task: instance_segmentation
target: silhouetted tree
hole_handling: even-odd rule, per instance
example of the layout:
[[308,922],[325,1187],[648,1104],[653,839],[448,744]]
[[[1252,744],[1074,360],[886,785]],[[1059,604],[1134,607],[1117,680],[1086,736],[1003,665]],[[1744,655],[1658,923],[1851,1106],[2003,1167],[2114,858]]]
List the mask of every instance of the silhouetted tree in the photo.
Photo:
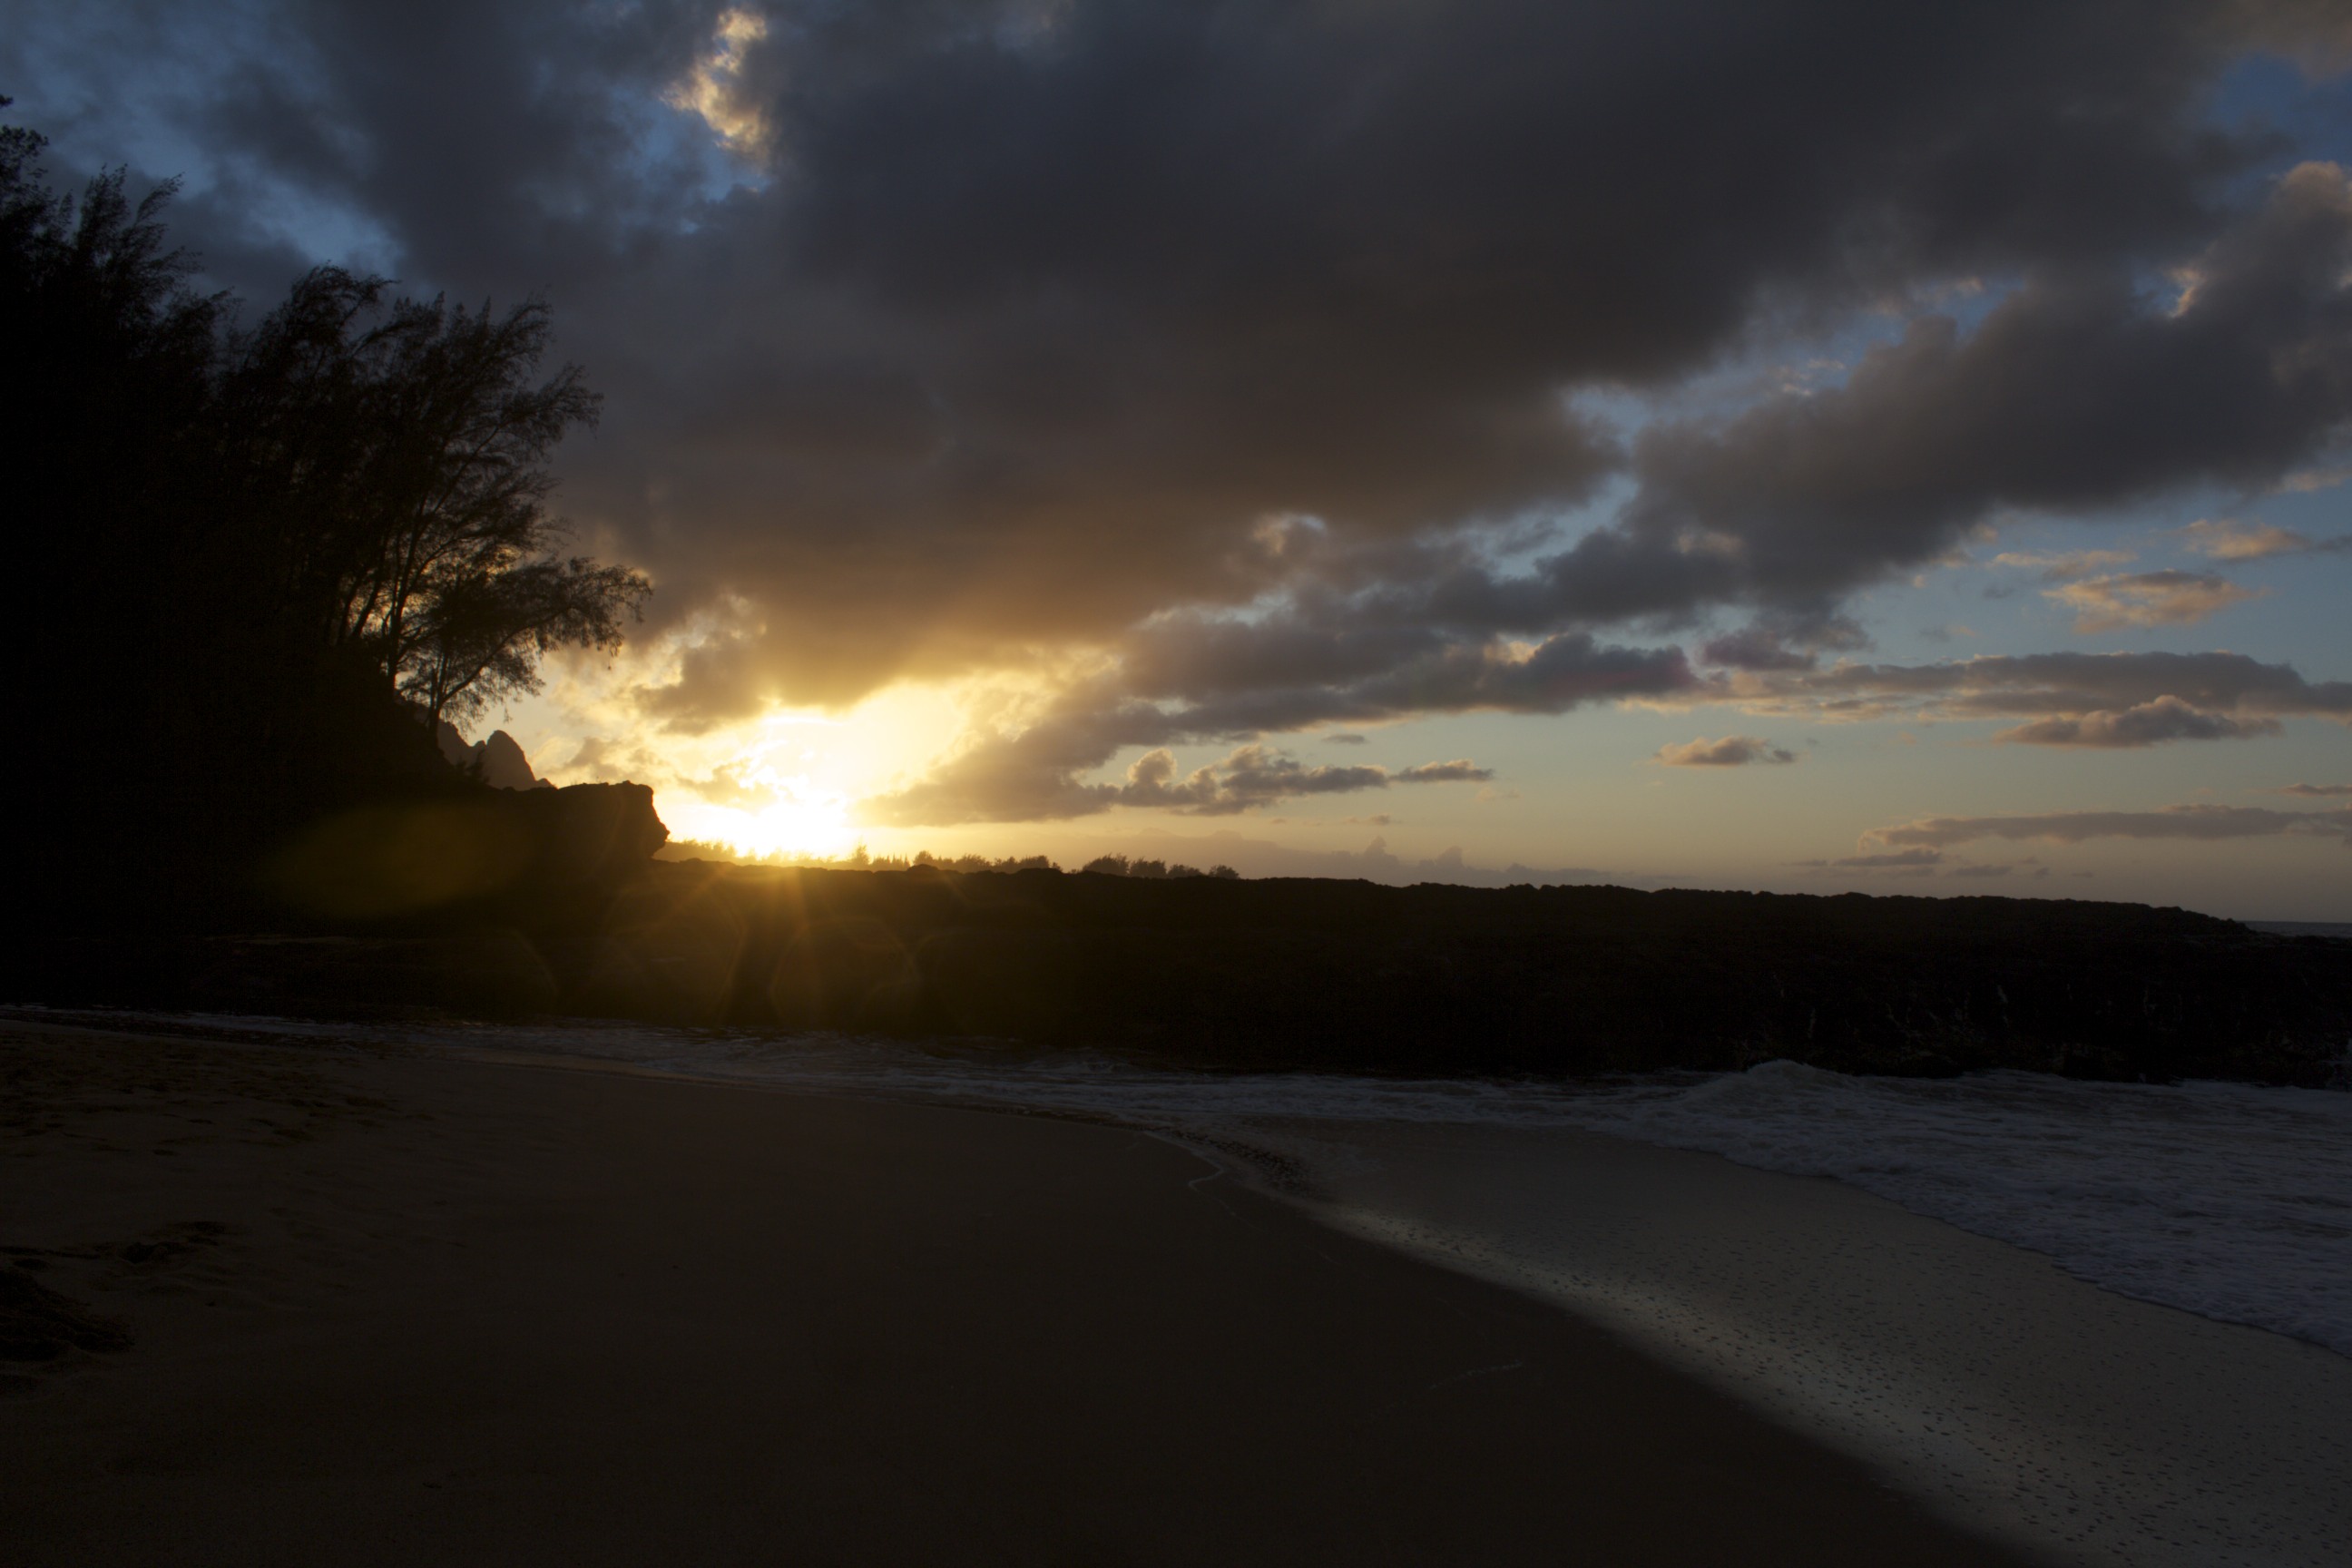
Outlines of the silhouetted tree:
[[593,420],[598,403],[573,365],[540,379],[551,314],[538,300],[502,312],[391,298],[384,280],[320,268],[249,331],[230,331],[228,299],[191,290],[192,260],[168,245],[160,217],[172,184],[131,204],[121,169],[100,174],[76,200],[43,184],[37,133],[0,127],[0,493],[12,562],[0,599],[15,705],[44,762],[39,808],[51,840],[82,842],[102,831],[136,857],[198,845],[217,858],[247,852],[312,810],[369,793],[460,786],[434,745],[435,721],[537,687],[541,656],[561,646],[613,648],[651,588],[641,574],[566,553],[567,529],[550,510],[549,456],[568,429]]
[[381,427],[395,434],[378,466],[380,521],[341,584],[341,640],[365,648],[377,668],[434,719],[469,713],[499,698],[539,689],[538,657],[559,646],[617,647],[624,616],[634,615],[651,589],[641,573],[557,554],[568,533],[544,505],[553,482],[544,466],[549,452],[572,425],[593,422],[598,401],[569,364],[544,383],[530,379],[550,332],[549,309],[536,300],[499,316],[432,303],[404,301],[352,346],[378,373],[373,388]]
[[537,689],[539,657],[560,645],[612,649],[651,587],[640,573],[557,554],[569,534],[544,504],[553,484],[545,459],[571,426],[593,421],[598,401],[572,365],[542,383],[531,379],[551,328],[548,307],[534,300],[500,315],[433,300],[383,303],[384,281],[324,267],[305,277],[257,331],[232,341],[223,390],[228,427],[251,482],[266,476],[275,520],[263,525],[262,554],[278,563],[284,595],[305,603],[329,646],[376,670],[386,687],[417,702],[428,721],[464,716],[501,697]]
[[205,668],[222,664],[219,645],[187,636],[185,595],[194,577],[190,515],[205,502],[203,428],[224,301],[188,289],[189,259],[168,247],[157,216],[173,192],[168,184],[132,205],[121,169],[104,172],[76,198],[50,193],[39,175],[44,139],[28,130],[0,127],[0,531],[8,549],[8,570],[0,575],[0,626],[12,726],[37,763],[15,765],[19,801],[37,814],[30,864],[101,832],[119,835],[153,813],[133,781],[174,768],[172,727]]

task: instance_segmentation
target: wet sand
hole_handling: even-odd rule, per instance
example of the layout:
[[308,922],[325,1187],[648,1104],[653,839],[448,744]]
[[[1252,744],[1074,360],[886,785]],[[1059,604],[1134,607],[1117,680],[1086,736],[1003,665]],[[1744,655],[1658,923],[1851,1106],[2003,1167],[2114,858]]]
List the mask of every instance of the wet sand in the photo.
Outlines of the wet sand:
[[2286,1336],[2132,1299],[2071,1276],[2042,1254],[1956,1229],[1841,1182],[1727,1165],[1720,1157],[1573,1130],[1321,1122],[1266,1140],[1324,1177],[1324,1212],[1333,1225],[1514,1289],[1614,1330],[1672,1365],[1874,1467],[1951,1520],[2078,1568],[2338,1568],[2352,1540],[2352,1358]]
[[263,1047],[0,1026],[0,1245],[8,1247],[12,1352],[57,1344],[52,1359],[0,1361],[0,1528],[11,1563],[1982,1563],[2015,1560],[1931,1518],[1859,1464],[1780,1427],[1590,1325],[1516,1294],[1324,1229],[1164,1142],[1103,1126],[442,1058]]

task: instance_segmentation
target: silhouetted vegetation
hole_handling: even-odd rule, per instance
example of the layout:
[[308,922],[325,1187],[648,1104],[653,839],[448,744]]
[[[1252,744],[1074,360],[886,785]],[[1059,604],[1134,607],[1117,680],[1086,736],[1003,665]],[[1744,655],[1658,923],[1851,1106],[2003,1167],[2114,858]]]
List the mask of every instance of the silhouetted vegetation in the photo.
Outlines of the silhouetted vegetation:
[[[322,267],[251,328],[239,327],[232,300],[191,291],[194,259],[171,247],[161,219],[170,185],[132,203],[120,170],[100,176],[77,198],[50,192],[38,166],[42,138],[13,127],[0,132],[0,440],[14,565],[5,591],[19,723],[37,743],[37,764],[18,769],[39,824],[34,868],[60,896],[84,889],[116,919],[170,904],[213,912],[244,885],[241,872],[294,826],[331,808],[463,786],[436,749],[432,722],[537,687],[539,657],[556,646],[613,647],[650,586],[637,573],[562,553],[565,530],[547,508],[549,452],[596,410],[575,366],[536,380],[550,314],[537,300],[501,312],[390,297],[386,282]],[[117,847],[100,867],[85,858],[91,843]]]
[[1181,863],[1171,865],[1155,858],[1129,858],[1122,855],[1110,854],[1097,858],[1081,868],[1084,873],[1129,877],[1146,879],[1178,879],[1203,877],[1229,879],[1238,879],[1238,873],[1233,868],[1220,864],[1204,872],[1197,868]]
[[925,849],[909,856],[874,856],[861,844],[844,855],[831,858],[810,850],[749,851],[724,844],[689,839],[670,838],[658,856],[665,860],[700,860],[727,865],[822,869],[898,870],[929,868],[966,874],[1006,874],[1025,870],[1060,871],[1059,865],[1045,855],[992,858],[977,854],[940,858]]
[[894,871],[770,868],[690,862],[646,866],[604,903],[506,892],[465,902],[466,921],[384,912],[315,921],[313,940],[198,940],[134,951],[116,941],[8,952],[37,984],[15,994],[249,1011],[510,1016],[559,1012],[691,1025],[833,1030],[1095,1050],[1192,1067],[1472,1074],[1584,1074],[1664,1068],[1730,1068],[1781,1056],[1842,1070],[1933,1075],[1997,1066],[2124,1079],[2194,1076],[2317,1084],[2343,1079],[2352,1025],[2352,942],[2272,936],[2179,910],[2053,900],[1794,896],[1574,887],[1489,889],[1313,879],[1144,879],[1041,871],[963,876],[931,865]]
[[[1008,857],[992,859],[985,856],[971,854],[947,858],[936,858],[927,851],[918,851],[908,867],[931,867],[961,874],[1007,874],[1027,870],[1058,871],[1059,868],[1047,857],[1042,855],[1020,858]],[[877,862],[875,868],[887,868],[885,863]]]

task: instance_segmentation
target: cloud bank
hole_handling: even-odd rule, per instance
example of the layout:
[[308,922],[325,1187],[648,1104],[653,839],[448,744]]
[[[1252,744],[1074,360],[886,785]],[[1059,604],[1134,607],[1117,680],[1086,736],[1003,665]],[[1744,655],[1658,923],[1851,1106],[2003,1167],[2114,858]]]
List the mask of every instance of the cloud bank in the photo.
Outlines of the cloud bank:
[[2234,605],[2261,596],[2263,591],[2242,588],[2213,574],[2168,570],[2145,573],[2086,577],[2045,592],[2045,597],[2074,609],[2077,632],[2095,634],[2122,629],[2195,625]]
[[2256,561],[2284,555],[2337,553],[2352,551],[2352,535],[2340,535],[2320,540],[2274,525],[2224,519],[2196,521],[2182,531],[2189,550],[2221,562]]
[[[509,299],[542,289],[608,404],[598,440],[567,451],[564,498],[600,551],[649,568],[673,658],[634,693],[637,721],[681,736],[723,729],[780,702],[843,706],[898,681],[1015,676],[1045,686],[1024,724],[987,729],[875,807],[878,822],[941,824],[1090,814],[1123,803],[1206,814],[1379,784],[1251,748],[1294,731],[1472,711],[1559,714],[1596,703],[1724,698],[1857,714],[1871,706],[2019,718],[2015,743],[2120,747],[2267,733],[2293,713],[2345,714],[2335,688],[2268,665],[2267,686],[1972,668],[1927,675],[1820,661],[1863,651],[1852,595],[1935,563],[2008,511],[2084,518],[2194,486],[2274,488],[2340,453],[2352,409],[2352,181],[2330,163],[2282,167],[2277,138],[2210,119],[2213,89],[2254,48],[2335,69],[2347,31],[2325,6],[2151,0],[2122,25],[2103,0],[1906,9],[1867,0],[1672,0],[1633,9],[1523,0],[1208,6],[1171,0],[560,5],[551,0],[245,0],[198,26],[95,3],[0,46],[25,105],[90,163],[136,146],[196,163],[183,220],[218,279],[273,295],[323,236],[422,288]],[[2210,573],[2109,574],[2100,565],[2053,589],[2087,629],[2189,625],[2251,594]],[[1886,311],[1902,324],[1834,374],[1694,394],[1762,345],[1812,343]],[[1199,742],[1235,748],[1208,769],[1095,776],[1118,757]],[[2215,561],[2256,560],[2274,540],[2211,534]]]
[[2286,718],[2315,717],[2352,724],[2352,681],[2310,681],[2292,668],[2231,653],[2067,653],[1998,656],[1914,666],[1843,663],[1829,669],[1782,673],[1701,686],[1709,698],[1738,701],[1752,710],[1834,720],[1902,719],[1930,721],[2020,718],[2031,721],[1996,734],[2005,743],[2129,750],[2179,740],[2238,739],[2275,734]]
[[1702,736],[1685,743],[1663,745],[1652,759],[1662,765],[1676,767],[1729,767],[1755,763],[1790,764],[1800,760],[1796,752],[1772,747],[1768,740],[1753,736],[1733,735],[1712,741]]
[[2283,812],[2264,808],[2197,804],[2170,806],[2153,811],[2098,811],[1986,816],[1933,816],[1868,831],[1864,843],[1936,850],[1984,839],[2042,840],[2068,844],[2105,837],[2206,841],[2297,835],[2336,836],[2352,846],[2352,810]]

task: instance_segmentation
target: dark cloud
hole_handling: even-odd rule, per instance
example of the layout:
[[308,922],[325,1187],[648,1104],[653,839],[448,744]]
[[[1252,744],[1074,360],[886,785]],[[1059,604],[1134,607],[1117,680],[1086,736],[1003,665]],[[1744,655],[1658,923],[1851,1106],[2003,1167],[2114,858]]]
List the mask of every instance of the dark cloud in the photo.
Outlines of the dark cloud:
[[2298,834],[2339,836],[2352,844],[2352,811],[2280,812],[2265,808],[2184,804],[2151,811],[2099,811],[1987,816],[1935,816],[1872,830],[1864,835],[1864,843],[1938,849],[1987,838],[2074,843],[2099,837],[2207,841]]
[[1791,647],[1780,637],[1760,627],[1751,626],[1708,640],[1702,647],[1701,658],[1709,665],[1749,670],[1775,671],[1813,668],[1819,663],[1817,653]]
[[1725,767],[1757,763],[1787,764],[1799,761],[1797,752],[1772,747],[1768,740],[1753,736],[1733,735],[1712,741],[1700,736],[1688,742],[1662,746],[1651,760],[1671,767]]
[[1823,651],[1851,651],[1869,647],[1869,640],[1860,626],[1849,616],[1826,613],[1765,615],[1738,630],[1711,638],[1702,647],[1702,661],[1717,667],[1755,671],[1783,671],[1815,668]]
[[1897,869],[1937,865],[1943,859],[1940,851],[1933,848],[1919,847],[1891,852],[1858,855],[1832,860],[1830,864],[1836,867],[1866,869]]
[[2177,740],[2208,740],[2265,737],[2278,734],[2283,727],[2275,718],[2239,719],[2199,710],[2175,697],[2168,696],[2122,710],[2096,710],[2075,717],[2052,717],[1999,732],[1995,740],[2016,743],[2102,749],[2133,749]]
[[2339,71],[2352,66],[2352,17],[2334,0],[2242,0],[2225,13],[2230,24],[2259,46],[2298,61],[2308,72]]
[[2247,738],[2279,733],[2281,719],[2309,716],[2352,723],[2352,681],[2308,681],[2291,667],[2230,653],[2064,653],[1995,656],[1920,666],[1847,664],[1826,670],[1766,677],[1727,686],[1702,687],[1709,698],[1737,700],[1754,710],[1850,719],[1893,717],[1958,720],[2018,718],[2032,721],[1996,737],[2014,743],[2128,748],[2170,741]]
[[1496,776],[1493,770],[1481,767],[1466,758],[1415,765],[1401,771],[1394,776],[1399,783],[1489,782]]
[[[1623,456],[1560,402],[1577,385],[1673,384],[1769,319],[1815,322],[1937,279],[2029,272],[2035,279],[1969,340],[1931,319],[1837,389],[1721,425],[1661,427],[1637,444],[1633,509],[1545,577],[1534,630],[1723,601],[1807,605],[1933,549],[1952,521],[2000,500],[2087,506],[2192,475],[2257,475],[2305,453],[2336,409],[2323,363],[2273,384],[2252,368],[2308,346],[2326,297],[2316,180],[2275,216],[2221,240],[2226,181],[2266,148],[2200,123],[2205,89],[2248,42],[2328,53],[2331,20],[2279,7],[2160,2],[2117,18],[2095,0],[1903,11],[1864,0],[1795,5],[1679,0],[1633,9],[1508,0],[1338,7],[1305,0],[1231,8],[1129,0],[768,5],[713,79],[719,4],[380,3],[268,5],[208,43],[236,57],[157,61],[213,86],[173,94],[183,133],[257,191],[294,194],[364,217],[410,279],[467,291],[552,289],[572,342],[612,396],[605,438],[572,465],[572,497],[662,575],[666,616],[701,609],[724,587],[769,611],[747,657],[765,679],[696,667],[677,703],[718,716],[778,693],[838,700],[898,675],[967,667],[1041,637],[1106,637],[1169,604],[1246,600],[1280,569],[1245,546],[1262,517],[1298,511],[1376,537],[1575,501]],[[2132,300],[2130,268],[2200,250],[2210,279],[2179,321]],[[701,127],[653,106],[695,93],[764,168],[729,194]],[[1741,560],[1685,547],[1695,531],[1743,537]],[[114,43],[156,30],[131,8]]]
[[[1390,666],[1336,662],[1320,667],[1335,678],[1328,684],[1258,687],[1221,678],[1222,659],[1171,693],[1171,677],[1157,682],[1167,695],[1197,699],[1163,703],[1138,699],[1117,676],[1069,689],[1039,718],[1016,733],[986,738],[941,765],[931,776],[867,805],[876,820],[897,826],[1080,816],[1116,805],[1169,804],[1109,784],[1086,784],[1080,777],[1124,750],[1294,731],[1335,720],[1367,721],[1429,712],[1486,710],[1558,713],[1597,701],[1682,693],[1698,684],[1678,649],[1646,650],[1604,646],[1581,634],[1563,634],[1528,649],[1499,645],[1440,647],[1418,658]],[[1218,627],[1213,637],[1225,653],[1234,646]]]
[[2283,787],[2272,793],[2307,798],[2326,798],[2352,796],[2352,784],[2319,785],[2304,783],[2299,783]]
[[[1712,662],[1755,672],[1797,671],[1818,662],[1817,648],[1854,645],[1859,631],[1830,607],[1841,594],[1945,551],[1997,506],[2095,508],[2194,480],[2272,477],[2336,435],[2352,408],[2352,190],[2338,172],[2306,165],[2282,182],[2263,211],[2206,250],[2186,295],[2172,303],[2144,299],[2126,274],[2029,282],[1964,340],[1948,321],[1918,323],[1902,342],[1872,354],[1843,389],[1769,401],[1720,426],[1654,425],[1636,446],[1641,488],[1616,521],[1521,574],[1496,574],[1460,540],[1354,550],[1321,535],[1288,561],[1294,584],[1282,613],[1244,620],[1196,610],[1154,620],[1122,646],[1136,694],[1277,692],[1296,681],[1372,681],[1383,672],[1470,658],[1483,637],[1569,625],[1695,614],[1711,605],[1754,604],[1759,620],[1706,646]],[[2212,574],[2167,572],[2079,578],[2085,556],[2053,593],[2077,609],[2084,629],[2190,623],[2252,595]],[[2217,721],[2206,734],[2249,732]]]
[[[608,405],[597,439],[566,450],[566,501],[598,547],[654,571],[659,628],[706,633],[642,715],[687,732],[782,701],[846,702],[897,679],[1038,667],[1039,654],[1083,647],[1108,671],[1051,701],[1034,734],[984,742],[889,803],[893,821],[1100,810],[1084,775],[1125,751],[1479,709],[1533,713],[1702,689],[1679,649],[1633,645],[1727,614],[1750,623],[1704,645],[1713,668],[1791,680],[1862,645],[1845,595],[1935,560],[2000,507],[2087,512],[2192,482],[2262,486],[2326,452],[2352,414],[2352,199],[2339,173],[2305,165],[2250,200],[2248,172],[2280,163],[2274,140],[2211,127],[2210,89],[2250,44],[2332,60],[2344,30],[2324,8],[2283,5],[2040,0],[1918,9],[1865,0],[1572,7],[1546,0],[1200,5],[1175,0],[883,0],[755,5],[721,49],[718,0],[581,7],[541,0],[257,1],[143,64],[169,90],[134,95],[211,163],[195,236],[256,275],[287,264],[289,227],[364,236],[413,286],[509,297],[541,289]],[[1981,281],[1997,300],[1974,328],[1928,313],[1833,384],[1617,432],[1578,394],[1670,395],[1732,355]],[[103,83],[146,18],[89,23],[85,75]],[[1614,480],[1631,498],[1580,539],[1544,532]],[[2244,715],[2179,688],[2061,710],[2077,716],[2174,696],[2208,714]],[[2179,300],[2145,287],[2167,267],[2194,280]],[[1239,795],[1224,764],[1194,810]]]
[[1260,744],[1241,746],[1220,762],[1204,766],[1178,781],[1172,754],[1165,749],[1151,750],[1129,768],[1126,784],[1100,798],[1103,805],[1158,806],[1187,815],[1231,815],[1302,796],[1358,792],[1402,784],[1490,780],[1495,774],[1466,759],[1410,767],[1392,773],[1378,766],[1309,766]]
[[1179,782],[1172,754],[1163,748],[1150,752],[1129,767],[1126,783],[1106,804],[1152,805],[1196,815],[1228,815],[1299,796],[1355,792],[1388,786],[1391,777],[1381,768],[1368,766],[1308,766],[1258,744],[1239,748],[1220,763],[1203,766]]
[[1818,873],[1842,872],[1869,876],[1926,877],[1934,875],[1944,858],[1940,849],[1916,847],[1896,851],[1862,854],[1832,859],[1809,859],[1790,864]]
[[1899,342],[1873,351],[1839,388],[1769,399],[1729,419],[1653,425],[1637,440],[1633,466],[1642,486],[1619,520],[1545,564],[1543,580],[1560,612],[1597,618],[1687,613],[1711,604],[1745,603],[1803,610],[1943,554],[1970,528],[2001,507],[2091,512],[2192,483],[2263,485],[2342,437],[2352,406],[2352,187],[2334,166],[2305,164],[2281,180],[2262,209],[2213,241],[2188,268],[2192,281],[2179,300],[2151,298],[2130,268],[2038,271],[1967,333],[1949,317],[1917,317]]

